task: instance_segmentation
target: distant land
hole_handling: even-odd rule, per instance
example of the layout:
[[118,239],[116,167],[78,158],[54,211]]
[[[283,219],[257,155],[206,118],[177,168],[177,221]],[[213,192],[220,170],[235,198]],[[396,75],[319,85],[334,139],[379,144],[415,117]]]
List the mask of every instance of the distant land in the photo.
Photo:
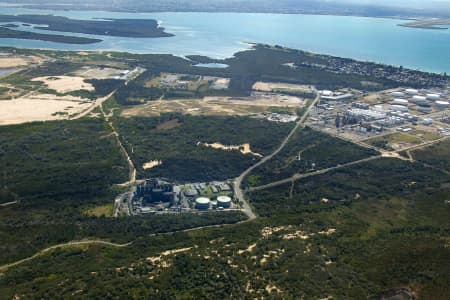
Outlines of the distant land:
[[410,22],[399,24],[399,26],[415,28],[429,29],[446,30],[449,28],[446,26],[450,26],[450,19],[440,19],[434,18],[432,19],[423,19],[417,20]]
[[82,1],[76,0],[62,0],[57,3],[50,3],[46,0],[3,0],[6,2],[33,9],[72,10],[94,10],[128,12],[235,12],[258,13],[314,14],[335,15],[346,15],[370,17],[391,17],[406,18],[431,17],[450,18],[450,11],[446,9],[441,8],[446,6],[424,9],[417,9],[410,7],[405,8],[370,4],[359,4],[341,3],[319,0],[305,0],[301,1],[285,0],[253,0],[241,1],[217,0],[213,1],[207,0],[177,0],[160,1],[154,0],[141,1],[129,0],[117,0],[113,1],[101,0]]
[[[123,19],[93,20],[78,20],[65,17],[49,15],[0,15],[0,22],[18,22],[34,24],[40,24],[34,27],[37,29],[54,31],[111,36],[124,37],[151,38],[162,37],[169,37],[174,35],[165,32],[163,28],[158,26],[157,21],[149,19]],[[41,24],[45,24],[49,26],[42,26]]]
[[0,27],[0,38],[13,38],[20,39],[37,40],[54,42],[70,44],[90,44],[100,42],[103,40],[81,37],[61,35],[44,34],[32,32],[16,30],[11,29],[3,27]]

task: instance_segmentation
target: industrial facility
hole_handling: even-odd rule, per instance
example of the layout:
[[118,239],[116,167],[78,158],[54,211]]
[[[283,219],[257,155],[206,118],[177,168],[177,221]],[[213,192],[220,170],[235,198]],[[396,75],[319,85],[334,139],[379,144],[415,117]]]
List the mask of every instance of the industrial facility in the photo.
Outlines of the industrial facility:
[[132,188],[130,192],[125,193],[117,197],[115,201],[115,216],[120,215],[119,212],[123,214],[130,215],[160,214],[177,213],[185,213],[198,211],[231,210],[240,210],[239,204],[235,201],[231,183],[227,181],[218,181],[202,183],[178,184],[171,183],[167,180],[158,178],[146,179],[140,184]]
[[450,110],[450,92],[448,88],[419,89],[407,88],[399,88],[399,89],[370,93],[351,90],[341,90],[337,92],[323,90],[319,92],[321,99],[319,104],[312,110],[309,124],[317,129],[345,137],[351,140],[362,140],[382,134],[387,134],[400,131],[404,132],[415,129],[443,135],[450,135],[450,128],[446,122],[438,123],[442,120],[449,120]]

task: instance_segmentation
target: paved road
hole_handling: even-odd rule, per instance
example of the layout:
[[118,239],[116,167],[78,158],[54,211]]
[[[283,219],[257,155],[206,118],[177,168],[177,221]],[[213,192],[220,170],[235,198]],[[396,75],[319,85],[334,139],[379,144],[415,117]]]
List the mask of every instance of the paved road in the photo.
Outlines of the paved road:
[[244,211],[247,215],[250,221],[256,218],[256,216],[251,207],[249,203],[246,201],[244,193],[241,188],[242,183],[246,176],[252,172],[256,168],[262,165],[278,154],[286,145],[299,128],[303,125],[307,118],[311,109],[313,108],[320,99],[319,94],[311,103],[303,115],[288,135],[282,142],[278,148],[272,153],[268,155],[263,158],[258,162],[244,171],[240,176],[235,179],[234,184],[234,189],[235,195],[242,205]]
[[101,98],[97,98],[91,107],[77,115],[71,118],[70,119],[70,120],[74,120],[79,119],[88,115],[94,110],[98,107],[99,107],[108,99],[115,94],[117,90],[115,90],[106,96]]
[[17,201],[11,201],[13,202],[9,202],[0,204],[0,207],[5,207],[16,204],[19,202]]
[[84,245],[92,245],[96,244],[99,245],[103,245],[122,248],[120,247],[126,247],[132,244],[134,242],[131,242],[123,244],[119,244],[100,240],[87,240],[83,241],[73,241],[52,246],[44,249],[32,256],[12,263],[1,266],[0,267],[0,272],[2,272],[6,271],[10,268],[24,263],[32,260],[55,249],[71,246]]
[[267,189],[295,181],[305,178],[315,176],[329,172],[335,170],[348,167],[354,165],[378,159],[382,157],[381,155],[377,155],[379,156],[374,156],[356,161],[338,165],[337,166],[324,169],[313,172],[300,174],[295,174],[291,177],[281,180],[257,187],[249,188],[249,191],[254,191]]
[[[133,244],[136,240],[127,243],[121,244],[100,240],[85,240],[81,241],[73,241],[65,243],[59,244],[46,248],[27,258],[19,260],[18,261],[0,266],[0,272],[4,272],[11,268],[16,266],[30,261],[53,250],[61,248],[82,245],[102,245],[119,248],[124,248],[129,246]],[[198,227],[163,233],[159,233],[149,234],[148,237],[151,237],[161,235],[168,235],[185,232],[199,231],[200,230],[210,228],[219,228],[244,223],[249,221],[245,220],[235,223],[229,224],[225,224],[209,225]]]

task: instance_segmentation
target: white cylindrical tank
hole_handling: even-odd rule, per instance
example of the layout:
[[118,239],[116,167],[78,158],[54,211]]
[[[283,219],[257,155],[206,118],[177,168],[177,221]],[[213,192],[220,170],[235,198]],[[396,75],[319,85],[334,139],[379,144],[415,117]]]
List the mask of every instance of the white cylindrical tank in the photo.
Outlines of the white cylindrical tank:
[[409,103],[408,100],[396,98],[397,99],[394,99],[392,103],[396,105],[399,105],[408,106]]
[[418,95],[418,90],[414,89],[406,89],[405,92],[409,95]]
[[405,93],[404,92],[396,91],[394,92],[392,92],[391,95],[393,97],[404,97],[405,95]]
[[424,104],[428,103],[427,102],[426,97],[416,95],[415,97],[414,95],[411,101],[412,102],[419,105]]
[[211,202],[209,198],[204,197],[200,197],[195,200],[195,207],[198,209],[203,209],[201,210],[209,209],[210,202]]
[[439,94],[429,93],[431,94],[427,94],[426,97],[427,99],[435,101],[440,99],[441,96]]
[[231,205],[231,201],[232,201],[230,197],[226,196],[221,196],[217,197],[217,205],[218,207],[229,208]]
[[432,110],[431,106],[426,106],[418,105],[416,108],[417,111],[424,112],[431,112]]
[[441,109],[445,109],[449,108],[449,102],[445,101],[436,101],[435,104],[436,108]]
[[408,111],[408,107],[401,105],[392,105],[390,106],[391,110],[397,111],[404,112]]

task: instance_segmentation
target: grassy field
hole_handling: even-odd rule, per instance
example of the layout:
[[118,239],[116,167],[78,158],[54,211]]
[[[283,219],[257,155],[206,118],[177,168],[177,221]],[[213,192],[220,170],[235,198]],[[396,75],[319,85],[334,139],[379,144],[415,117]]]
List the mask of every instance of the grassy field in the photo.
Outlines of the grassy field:
[[364,141],[369,144],[389,151],[394,150],[399,150],[403,148],[413,146],[422,143],[422,140],[418,137],[412,134],[404,133],[395,133],[387,135],[377,137]]

